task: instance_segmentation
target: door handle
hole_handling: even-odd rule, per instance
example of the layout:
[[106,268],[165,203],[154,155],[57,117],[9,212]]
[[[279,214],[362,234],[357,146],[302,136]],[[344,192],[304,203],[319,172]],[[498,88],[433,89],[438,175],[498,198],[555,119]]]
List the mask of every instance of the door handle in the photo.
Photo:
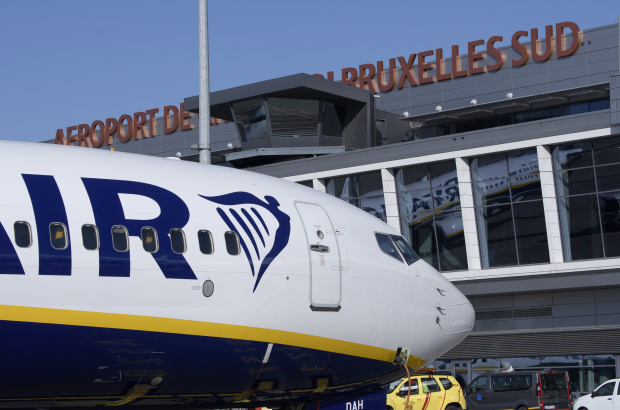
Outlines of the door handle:
[[329,247],[324,245],[320,245],[312,244],[311,246],[310,244],[311,251],[313,251],[321,253],[329,253],[330,251]]

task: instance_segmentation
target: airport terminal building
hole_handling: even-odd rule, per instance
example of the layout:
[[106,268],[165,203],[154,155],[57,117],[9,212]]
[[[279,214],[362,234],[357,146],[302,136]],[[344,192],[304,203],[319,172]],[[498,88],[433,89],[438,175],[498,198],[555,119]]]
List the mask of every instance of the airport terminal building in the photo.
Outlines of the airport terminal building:
[[[293,181],[338,197],[378,217],[403,234],[420,257],[440,271],[470,299],[476,310],[475,329],[464,341],[434,364],[440,368],[451,368],[470,380],[481,371],[507,369],[566,369],[581,392],[589,392],[603,381],[620,375],[620,99],[619,24],[583,30],[571,22],[469,42],[461,54],[457,47],[416,52],[408,56],[342,69],[342,81],[334,81],[333,72],[320,75],[298,74],[210,93],[213,162]],[[59,130],[51,142],[197,161],[199,97],[190,95],[181,105],[143,111]]]

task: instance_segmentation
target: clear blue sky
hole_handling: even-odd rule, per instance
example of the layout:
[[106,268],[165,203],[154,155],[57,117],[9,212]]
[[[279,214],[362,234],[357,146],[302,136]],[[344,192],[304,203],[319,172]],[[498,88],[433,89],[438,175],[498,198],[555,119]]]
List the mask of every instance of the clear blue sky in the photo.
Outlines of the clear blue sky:
[[[54,138],[56,129],[144,110],[182,102],[184,97],[198,94],[198,0],[58,0],[5,0],[0,3],[2,18],[0,29],[0,112],[2,116],[0,139],[39,141]],[[502,35],[506,46],[515,31],[537,27],[544,33],[544,26],[569,20],[585,29],[617,23],[620,12],[620,0],[575,1],[505,0],[484,1],[340,0],[288,1],[280,0],[209,0],[210,77],[212,91],[302,72],[312,74],[333,71],[339,80],[341,68],[402,56],[439,47],[446,49],[457,43],[464,50],[468,41]]]

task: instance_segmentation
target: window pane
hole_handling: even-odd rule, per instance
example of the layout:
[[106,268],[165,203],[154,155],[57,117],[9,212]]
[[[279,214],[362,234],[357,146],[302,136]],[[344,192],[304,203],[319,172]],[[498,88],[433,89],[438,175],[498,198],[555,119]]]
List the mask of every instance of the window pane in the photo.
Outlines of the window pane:
[[439,386],[434,378],[423,378],[421,379],[420,379],[423,390],[424,393],[428,393],[439,392],[440,390]]
[[359,197],[357,190],[357,180],[356,176],[351,176],[347,177],[340,177],[331,179],[328,186],[330,194],[335,196],[338,198],[346,200],[350,198],[354,198]]
[[440,378],[440,381],[446,391],[447,390],[452,389],[453,385],[449,379],[445,378]]
[[518,176],[531,174],[538,171],[538,161],[536,149],[531,149],[529,150],[513,152],[507,154],[509,172],[510,176]]
[[515,391],[524,390],[529,390],[532,385],[532,379],[531,375],[516,375],[514,378],[514,389]]
[[158,248],[158,244],[157,235],[155,229],[147,227],[143,227],[141,231],[142,241],[143,245],[143,249],[147,252],[152,253],[157,252]]
[[90,250],[97,250],[99,247],[99,242],[98,231],[96,227],[93,225],[84,224],[81,229],[83,241],[83,245],[85,249]]
[[439,264],[437,252],[435,233],[433,225],[433,213],[422,213],[405,216],[401,220],[401,230],[414,250],[419,256],[423,260],[428,263],[439,271]]
[[429,165],[431,183],[433,187],[458,184],[458,181],[456,169],[456,163],[454,160],[442,162]]
[[513,386],[513,376],[491,376],[491,386],[493,391],[511,391]]
[[492,155],[475,158],[471,163],[472,177],[472,181],[483,181],[492,180],[500,178],[508,178],[508,170],[506,162],[506,154],[499,154],[497,155]]
[[313,181],[311,180],[307,181],[303,181],[297,182],[298,184],[303,185],[310,188],[313,188]]
[[449,186],[447,187],[437,187],[433,188],[433,195],[435,210],[456,210],[461,208],[459,190],[458,186]]
[[366,197],[360,199],[360,205],[361,209],[380,219],[386,218],[385,209],[385,200],[383,195],[375,197]]
[[613,137],[604,139],[594,140],[593,143],[594,155],[595,163],[598,165],[605,164],[616,163],[620,162],[620,137]]
[[441,271],[464,270],[468,268],[461,210],[454,212],[440,212],[435,213],[435,220],[437,240],[439,249],[439,260]]
[[383,195],[383,188],[381,174],[380,172],[372,172],[374,173],[361,174],[357,176],[358,182],[359,196],[368,196]]
[[519,358],[503,358],[500,360],[502,369],[508,369],[512,366],[514,369],[521,368],[540,367],[540,357],[521,357]]
[[336,107],[331,103],[323,103],[323,110],[324,108],[322,123],[322,128],[321,135],[324,137],[342,138],[343,127],[342,126],[342,110]]
[[613,165],[596,167],[597,188],[599,192],[604,191],[620,190],[620,164]]
[[599,200],[600,212],[603,229],[603,238],[605,249],[605,257],[615,257],[620,256],[620,192],[610,192],[612,193],[599,194]]
[[533,201],[513,205],[514,221],[516,232],[519,260],[519,264],[549,263],[549,258],[547,237],[543,205],[542,201]]
[[399,193],[398,196],[399,209],[400,215],[406,215],[412,213],[429,211],[433,210],[433,202],[430,189],[423,189],[425,190],[420,190],[404,192]]
[[185,236],[183,230],[174,228],[175,229],[171,229],[170,234],[171,247],[174,252],[180,254],[185,253],[186,249],[186,245]]
[[408,243],[400,236],[390,235],[394,243],[398,249],[408,265],[410,265],[420,259],[415,253]]
[[585,113],[589,111],[589,103],[588,101],[585,101],[576,103],[569,105],[569,111],[571,115],[583,113]]
[[610,99],[606,98],[604,99],[594,100],[590,101],[590,111],[594,111],[606,109],[610,109]]
[[245,142],[259,139],[268,138],[268,127],[263,99],[262,98],[234,103],[232,105],[235,116],[235,121],[242,141]]
[[237,234],[234,232],[230,231],[225,233],[225,239],[226,247],[228,254],[232,255],[236,255],[235,256],[240,254],[240,250],[239,241]]
[[51,243],[53,248],[61,250],[67,248],[68,244],[67,237],[67,232],[65,226],[61,223],[52,223],[49,228],[50,232]]
[[577,386],[578,390],[582,395],[591,392],[603,383],[616,377],[615,366],[610,367],[584,367],[562,368],[551,369],[552,371],[561,372],[567,371],[568,372],[571,383]]
[[380,234],[376,233],[375,236],[380,249],[385,253],[390,256],[402,262],[400,255],[396,249],[389,236],[384,234]]
[[576,195],[596,192],[593,168],[586,168],[582,169],[570,170],[555,173],[555,182],[558,196]]
[[123,252],[127,251],[129,249],[128,234],[126,228],[123,226],[112,226],[112,234],[113,246],[116,251]]
[[508,266],[517,264],[517,256],[511,206],[509,205],[500,205],[483,208],[477,208],[477,220],[480,239],[481,253],[482,263],[485,268],[491,267]]
[[540,179],[540,174],[537,173],[514,177],[510,178],[512,197],[513,202],[528,201],[542,199],[542,195]]
[[510,202],[510,194],[508,186],[509,182],[508,179],[501,179],[497,180],[492,180],[481,182],[473,183],[475,206],[495,205]]
[[14,228],[15,242],[18,247],[27,248],[32,245],[32,241],[31,230],[30,226],[27,222],[19,221],[14,223]]
[[274,98],[268,98],[269,114],[273,137],[317,137],[318,128],[319,100],[305,100]]
[[599,258],[603,256],[600,221],[596,194],[572,197],[558,198],[558,204],[564,254],[565,261]]
[[198,237],[200,252],[204,254],[208,254],[209,255],[213,253],[213,247],[212,236],[210,232],[206,230],[198,230]]
[[587,167],[593,165],[592,155],[591,151],[592,147],[592,142],[581,142],[577,143],[573,143],[554,147],[553,152],[554,170],[566,169],[570,169],[583,167]]
[[419,166],[415,166],[404,168],[399,170],[397,175],[398,191],[427,188],[430,187],[429,174],[428,165],[421,165]]

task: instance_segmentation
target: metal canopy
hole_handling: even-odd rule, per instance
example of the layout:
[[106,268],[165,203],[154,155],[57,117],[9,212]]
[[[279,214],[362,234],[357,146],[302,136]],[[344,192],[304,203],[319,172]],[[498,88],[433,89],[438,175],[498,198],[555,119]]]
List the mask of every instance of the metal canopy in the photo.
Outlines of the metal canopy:
[[[425,123],[433,122],[439,124],[444,121],[465,120],[495,114],[509,113],[517,110],[521,111],[525,108],[537,108],[545,106],[565,104],[572,101],[576,102],[591,98],[599,98],[609,94],[609,82],[599,84],[541,94],[532,95],[523,97],[500,100],[492,102],[467,106],[454,109],[423,114],[406,116],[398,119],[404,121],[421,121]],[[544,105],[536,105],[539,103],[544,103]]]
[[[232,88],[210,93],[211,116],[225,120],[233,121],[232,115],[229,104],[236,101],[260,97],[270,97],[320,100],[347,105],[361,105],[366,104],[369,98],[370,91],[347,85],[341,83],[302,73]],[[199,96],[184,98],[185,110],[195,113],[199,113]]]

